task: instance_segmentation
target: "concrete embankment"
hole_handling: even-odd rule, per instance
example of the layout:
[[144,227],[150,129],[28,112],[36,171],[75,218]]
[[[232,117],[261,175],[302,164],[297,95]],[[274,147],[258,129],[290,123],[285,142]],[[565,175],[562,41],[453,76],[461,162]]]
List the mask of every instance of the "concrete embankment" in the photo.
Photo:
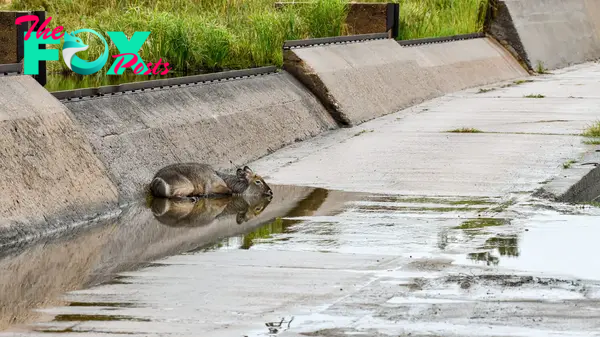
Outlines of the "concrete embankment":
[[286,50],[284,54],[284,68],[292,73],[310,88],[341,124],[355,125],[380,116],[396,112],[411,105],[452,92],[467,88],[525,76],[527,73],[511,55],[499,45],[487,38],[414,46],[402,46],[392,39],[387,39],[335,45],[315,46]]
[[97,154],[108,168],[118,188],[121,200],[126,202],[140,196],[156,171],[168,164],[191,161],[208,163],[219,169],[234,169],[229,160],[238,165],[249,162],[296,141],[300,141],[337,127],[335,121],[311,94],[287,72],[279,72],[245,79],[206,84],[194,85],[166,90],[157,90],[78,100],[65,103],[77,123],[83,127]]
[[46,233],[92,216],[116,209],[117,205],[117,190],[109,178],[106,169],[94,154],[85,136],[72,122],[65,107],[30,76],[0,76],[0,191],[0,245],[17,240],[21,240]]
[[487,24],[486,31],[497,39],[523,61],[533,70],[546,68],[551,70],[585,62],[600,58],[600,2],[596,0],[539,0],[531,1],[509,0],[496,0],[491,3],[491,9]]

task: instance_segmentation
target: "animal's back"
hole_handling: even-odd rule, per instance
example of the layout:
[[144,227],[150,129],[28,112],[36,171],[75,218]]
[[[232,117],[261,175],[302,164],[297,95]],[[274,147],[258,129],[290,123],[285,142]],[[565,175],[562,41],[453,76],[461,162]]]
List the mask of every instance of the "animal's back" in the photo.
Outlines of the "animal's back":
[[197,195],[218,194],[228,194],[230,191],[225,182],[218,176],[213,168],[209,164],[193,163],[178,163],[170,165],[164,167],[157,172],[151,183],[150,187],[154,195],[162,197],[183,196]]

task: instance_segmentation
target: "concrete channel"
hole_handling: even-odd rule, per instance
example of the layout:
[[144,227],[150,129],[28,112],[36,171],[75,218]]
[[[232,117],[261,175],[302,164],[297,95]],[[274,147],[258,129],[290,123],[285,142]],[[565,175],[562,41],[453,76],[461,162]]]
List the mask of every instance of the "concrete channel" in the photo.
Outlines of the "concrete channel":
[[[0,336],[232,336],[236,337],[431,336],[600,336],[600,266],[597,248],[600,183],[600,150],[580,134],[597,118],[600,99],[599,31],[600,6],[589,0],[560,1],[530,2],[493,0],[484,35],[458,41],[423,41],[418,44],[401,44],[386,38],[293,48],[285,51],[285,69],[241,78],[190,83],[176,87],[93,95],[70,100],[68,92],[54,97],[28,76],[0,76],[0,184],[5,192],[0,203]],[[262,175],[275,191],[273,200],[222,199],[180,203],[146,197],[144,187],[157,169],[172,162],[205,161],[222,170],[232,169],[232,158]],[[575,31],[582,31],[582,38],[570,39]]]
[[[583,153],[594,152],[594,146],[584,144],[577,134],[596,114],[599,65],[587,64],[523,82],[513,81],[488,87],[496,90],[482,92],[476,88],[459,92],[362,124],[361,128],[338,130],[286,148],[251,164],[278,187],[278,200],[267,206],[263,217],[243,228],[230,217],[201,227],[173,228],[157,223],[143,206],[133,207],[122,220],[57,243],[46,243],[3,258],[3,290],[4,316],[19,320],[0,336],[64,335],[99,336],[128,334],[146,336],[339,336],[349,333],[360,336],[597,336],[600,326],[600,264],[595,261],[598,208],[558,203],[533,197],[532,193],[553,177],[560,179],[579,167],[563,168],[562,163]],[[444,131],[462,127],[479,128],[483,133],[448,133]],[[279,185],[284,181],[297,186],[312,186],[303,188]],[[532,93],[541,94],[544,98],[522,97]]]

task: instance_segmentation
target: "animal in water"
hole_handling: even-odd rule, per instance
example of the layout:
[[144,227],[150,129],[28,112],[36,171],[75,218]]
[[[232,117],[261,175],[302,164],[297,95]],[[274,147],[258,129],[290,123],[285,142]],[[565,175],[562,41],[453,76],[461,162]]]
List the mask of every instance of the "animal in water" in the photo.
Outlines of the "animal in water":
[[235,216],[235,220],[237,224],[241,224],[250,220],[261,214],[271,201],[273,196],[253,195],[248,196],[230,196],[222,198],[204,198],[195,202],[185,199],[154,198],[152,202],[151,209],[154,216],[160,223],[170,227],[200,227],[209,225],[218,220],[230,221],[231,216]]
[[257,175],[247,166],[237,169],[236,174],[229,174],[217,171],[207,164],[195,163],[178,163],[164,167],[157,172],[150,184],[150,191],[154,197],[163,198],[180,198],[196,200],[201,196],[209,197],[212,196],[224,196],[228,195],[239,196],[262,195],[272,197],[273,193],[271,189],[261,176]]

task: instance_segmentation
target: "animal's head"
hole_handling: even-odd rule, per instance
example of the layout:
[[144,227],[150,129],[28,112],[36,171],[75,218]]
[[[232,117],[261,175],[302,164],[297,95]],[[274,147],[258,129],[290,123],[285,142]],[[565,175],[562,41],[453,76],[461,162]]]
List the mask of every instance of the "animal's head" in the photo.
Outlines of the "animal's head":
[[244,180],[248,182],[248,186],[244,193],[244,194],[249,195],[261,195],[273,197],[273,193],[271,189],[267,184],[262,177],[256,174],[247,166],[243,168],[238,168],[236,174],[239,179]]
[[254,196],[250,198],[245,198],[246,207],[238,212],[236,216],[236,220],[237,224],[241,224],[250,220],[260,215],[266,208],[272,200],[272,196],[268,195],[269,196]]

